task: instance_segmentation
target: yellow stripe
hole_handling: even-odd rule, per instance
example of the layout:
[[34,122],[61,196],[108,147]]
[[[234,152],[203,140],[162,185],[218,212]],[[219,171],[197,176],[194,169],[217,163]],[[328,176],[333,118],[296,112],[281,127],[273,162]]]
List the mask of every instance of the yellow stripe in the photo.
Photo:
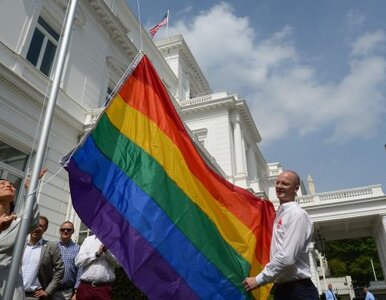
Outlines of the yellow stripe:
[[[191,172],[186,163],[182,154],[178,148],[166,134],[157,126],[142,114],[125,103],[123,99],[118,95],[106,112],[111,122],[119,129],[122,134],[135,143],[150,155],[162,166],[168,175],[192,201],[198,205],[201,209],[212,221],[217,227],[224,239],[252,265],[254,269],[257,268],[261,269],[260,263],[255,258],[254,251],[257,242],[255,237],[251,231],[236,217],[212,196],[205,187]],[[257,262],[259,266],[255,266]]]

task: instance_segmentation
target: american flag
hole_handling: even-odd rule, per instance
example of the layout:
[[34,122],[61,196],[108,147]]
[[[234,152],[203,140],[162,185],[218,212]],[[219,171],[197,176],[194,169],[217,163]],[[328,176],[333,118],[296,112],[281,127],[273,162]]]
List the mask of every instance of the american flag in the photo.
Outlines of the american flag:
[[149,31],[150,36],[153,38],[154,36],[162,26],[167,24],[168,23],[169,9],[165,14],[160,22],[152,28]]

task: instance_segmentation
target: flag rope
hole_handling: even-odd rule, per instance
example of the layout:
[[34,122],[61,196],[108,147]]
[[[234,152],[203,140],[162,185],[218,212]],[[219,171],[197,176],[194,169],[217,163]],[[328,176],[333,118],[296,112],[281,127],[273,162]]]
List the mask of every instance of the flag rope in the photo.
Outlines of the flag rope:
[[[24,195],[24,200],[30,195],[37,192],[40,188],[47,184],[53,179],[66,167],[74,152],[82,145],[84,141],[92,131],[98,122],[100,117],[103,114],[101,113],[98,118],[90,129],[89,129],[87,134],[83,135],[79,142],[74,149],[60,160],[61,167],[51,176],[46,180],[40,182],[36,189]],[[136,67],[140,61],[145,52],[139,50],[131,63],[125,71],[118,82],[115,86],[112,92],[108,97],[106,106],[104,107],[103,111],[107,109],[110,104],[110,99],[112,99],[115,95],[121,86],[131,74]]]
[[[45,106],[49,95],[49,91],[52,81],[49,77],[48,81],[44,95],[43,101],[38,120],[31,149],[29,155],[29,157],[33,157],[32,156],[35,151],[36,144],[38,137],[39,130],[42,124],[43,115],[44,109]],[[26,166],[26,173],[27,175],[23,182],[24,182],[26,178],[30,175],[31,169],[32,159],[29,159]],[[36,192],[40,187],[42,183],[39,181],[37,188],[30,193],[31,194],[24,193],[23,197],[19,198],[20,200],[22,199],[25,201],[29,195]],[[69,11],[69,6],[67,6],[64,18],[64,22],[67,18]],[[18,202],[16,211],[22,209],[22,204]],[[65,26],[61,27],[60,37],[63,36],[63,33]],[[22,190],[24,190],[24,184],[21,185]],[[55,175],[59,172],[55,173],[53,177],[57,176]],[[62,167],[58,170],[61,171]]]

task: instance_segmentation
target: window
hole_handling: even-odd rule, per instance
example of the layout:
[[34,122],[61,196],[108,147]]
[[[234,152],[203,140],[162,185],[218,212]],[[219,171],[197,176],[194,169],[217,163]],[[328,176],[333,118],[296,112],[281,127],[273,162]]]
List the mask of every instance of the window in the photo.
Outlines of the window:
[[26,59],[39,69],[43,73],[49,77],[50,74],[59,40],[59,34],[41,17],[39,17],[31,42],[27,55]]
[[205,141],[207,137],[207,132],[209,131],[205,128],[200,129],[194,130],[193,129],[193,133],[196,138],[198,141],[202,146],[205,146]]
[[112,100],[111,98],[113,95],[113,90],[109,85],[107,88],[107,91],[104,103],[103,102],[103,107],[104,107]]
[[80,226],[79,233],[79,234],[77,242],[80,246],[82,244],[86,237],[89,237],[87,236],[91,235],[91,231],[82,221]]
[[23,189],[22,185],[23,179],[25,176],[25,170],[28,162],[29,156],[26,154],[1,141],[0,142],[0,178],[8,179],[9,181],[13,182],[17,190],[18,194],[14,199],[18,199]]

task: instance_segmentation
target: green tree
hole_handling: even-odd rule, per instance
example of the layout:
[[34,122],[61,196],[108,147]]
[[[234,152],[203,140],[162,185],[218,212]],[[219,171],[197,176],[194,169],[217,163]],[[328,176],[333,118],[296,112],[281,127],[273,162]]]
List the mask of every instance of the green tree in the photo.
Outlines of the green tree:
[[376,275],[378,280],[382,280],[383,276],[379,261],[374,239],[370,236],[365,238],[360,238],[345,240],[333,241],[327,242],[327,247],[326,256],[329,262],[330,271],[332,276],[336,277],[340,276],[349,275],[352,277],[355,287],[367,285],[370,281],[374,279],[373,271],[371,265],[371,260],[373,260]]
[[333,277],[340,277],[348,275],[346,263],[341,261],[337,259],[331,259],[328,263],[332,278]]
[[144,300],[148,298],[129,280],[129,279],[123,269],[124,268],[118,268],[115,273],[116,273],[116,279],[113,285],[113,300]]

